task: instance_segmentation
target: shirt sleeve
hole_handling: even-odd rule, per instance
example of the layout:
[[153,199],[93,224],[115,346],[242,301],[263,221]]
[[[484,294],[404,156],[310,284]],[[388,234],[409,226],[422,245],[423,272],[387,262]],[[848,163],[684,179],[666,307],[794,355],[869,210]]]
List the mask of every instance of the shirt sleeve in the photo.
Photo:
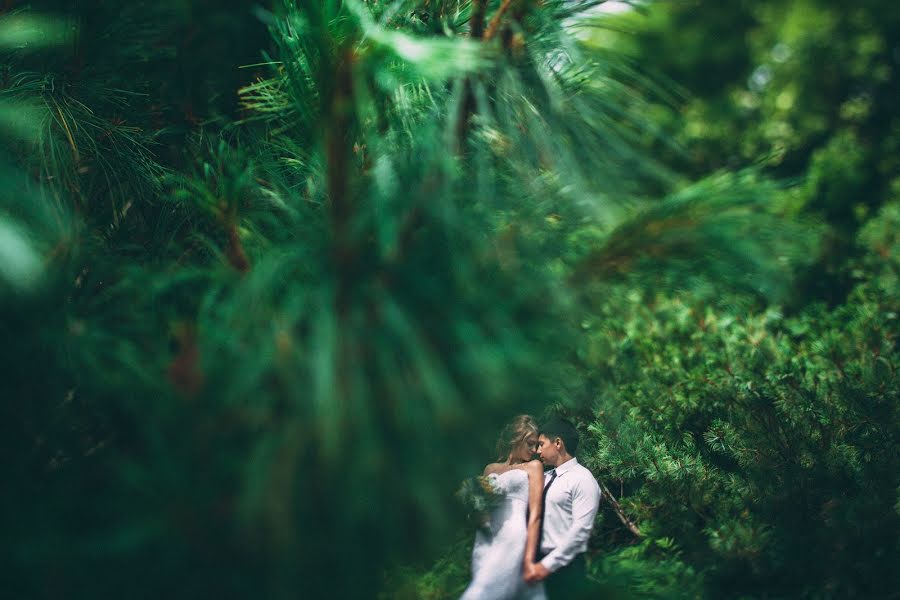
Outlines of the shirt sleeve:
[[601,495],[599,487],[593,476],[581,478],[573,487],[572,510],[572,524],[563,536],[563,542],[539,562],[552,573],[569,564],[578,554],[586,549],[587,544],[599,506]]

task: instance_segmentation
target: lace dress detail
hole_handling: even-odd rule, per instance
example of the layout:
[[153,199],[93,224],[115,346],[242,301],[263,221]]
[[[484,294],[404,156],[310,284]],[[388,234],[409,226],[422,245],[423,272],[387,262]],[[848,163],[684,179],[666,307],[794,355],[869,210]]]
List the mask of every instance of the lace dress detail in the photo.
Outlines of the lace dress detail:
[[502,497],[502,501],[491,512],[488,529],[477,533],[472,555],[472,580],[460,600],[546,600],[543,583],[525,584],[522,572],[527,535],[528,473],[520,469],[511,469],[500,474],[492,473],[488,477],[496,492]]

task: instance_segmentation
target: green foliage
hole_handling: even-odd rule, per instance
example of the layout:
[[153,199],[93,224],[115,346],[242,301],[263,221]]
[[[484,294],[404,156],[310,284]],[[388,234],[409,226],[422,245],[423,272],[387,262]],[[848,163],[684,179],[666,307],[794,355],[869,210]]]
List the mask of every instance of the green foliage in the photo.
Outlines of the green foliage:
[[426,599],[431,600],[439,600],[459,598],[469,581],[472,544],[470,538],[455,542],[429,569],[419,569],[407,566],[391,569],[385,583],[385,590],[377,597],[385,599],[412,600]]
[[844,301],[854,282],[843,268],[857,229],[876,213],[880,206],[893,198],[897,170],[898,122],[894,106],[900,84],[895,66],[900,16],[896,3],[876,0],[852,4],[831,0],[776,1],[748,2],[732,0],[683,3],[653,2],[642,15],[631,12],[600,20],[591,43],[624,51],[642,68],[669,83],[659,87],[676,89],[675,93],[656,97],[652,115],[674,144],[656,143],[657,156],[677,170],[695,177],[720,169],[761,165],[765,174],[779,178],[798,178],[806,181],[784,200],[788,206],[825,220],[833,229],[814,268],[802,280],[793,305],[799,306],[812,299],[822,299],[834,305]]
[[691,566],[685,563],[677,546],[671,538],[663,538],[650,539],[598,556],[598,565],[592,565],[591,570],[594,578],[609,588],[606,595],[614,598],[679,599],[690,599],[704,597],[703,579]]
[[[642,207],[617,226],[581,259],[580,273],[592,273],[607,281],[624,276],[638,282],[652,278],[673,288],[690,289],[700,295],[712,280],[718,285],[727,280],[731,287],[774,300],[786,297],[793,270],[813,256],[817,238],[815,225],[785,218],[774,209],[772,200],[782,193],[778,187],[752,171],[714,175],[677,191],[662,201]],[[704,247],[704,252],[691,252],[695,247]]]
[[612,296],[591,328],[604,350],[593,355],[607,357],[595,364],[599,390],[593,431],[598,445],[589,462],[628,490],[623,504],[646,534],[676,539],[688,563],[704,574],[713,597],[735,597],[749,594],[776,597],[874,597],[884,591],[876,575],[892,561],[898,516],[891,511],[896,496],[897,445],[896,236],[896,206],[894,202],[861,236],[867,246],[888,249],[867,253],[861,278],[845,305],[829,310],[817,304],[794,316],[786,317],[774,309],[736,311],[727,303],[700,304],[688,297],[640,294],[625,290]]

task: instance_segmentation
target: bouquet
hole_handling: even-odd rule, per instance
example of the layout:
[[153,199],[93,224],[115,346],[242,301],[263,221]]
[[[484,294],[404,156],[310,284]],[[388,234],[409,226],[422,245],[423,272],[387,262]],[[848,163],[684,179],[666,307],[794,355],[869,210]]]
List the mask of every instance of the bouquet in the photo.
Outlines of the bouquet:
[[493,509],[499,504],[501,497],[494,488],[488,477],[478,476],[465,479],[456,493],[456,496],[467,510],[467,520],[485,533],[489,531],[490,515]]

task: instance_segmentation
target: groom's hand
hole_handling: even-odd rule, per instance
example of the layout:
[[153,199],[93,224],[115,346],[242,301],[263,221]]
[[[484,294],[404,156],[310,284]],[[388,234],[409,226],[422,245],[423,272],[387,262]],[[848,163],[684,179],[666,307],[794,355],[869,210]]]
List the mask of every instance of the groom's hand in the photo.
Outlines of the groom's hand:
[[550,571],[540,563],[533,563],[526,565],[524,576],[525,581],[529,583],[535,583],[544,580],[550,575]]

